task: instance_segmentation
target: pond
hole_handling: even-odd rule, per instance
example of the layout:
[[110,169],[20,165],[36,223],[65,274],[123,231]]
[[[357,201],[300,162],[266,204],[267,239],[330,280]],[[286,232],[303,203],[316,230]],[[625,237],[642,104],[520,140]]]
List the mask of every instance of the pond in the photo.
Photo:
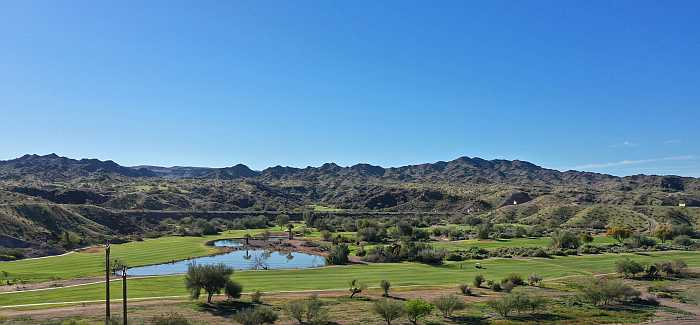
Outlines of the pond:
[[188,260],[177,261],[173,263],[168,263],[138,267],[128,268],[128,275],[133,276],[163,275],[187,273],[188,265],[192,263],[201,264],[214,264],[223,263],[237,270],[290,269],[312,268],[326,265],[325,257],[310,254],[295,252],[280,252],[261,249],[244,249],[242,243],[234,240],[220,240],[213,243],[215,247],[236,247],[238,250],[222,254],[195,258]]

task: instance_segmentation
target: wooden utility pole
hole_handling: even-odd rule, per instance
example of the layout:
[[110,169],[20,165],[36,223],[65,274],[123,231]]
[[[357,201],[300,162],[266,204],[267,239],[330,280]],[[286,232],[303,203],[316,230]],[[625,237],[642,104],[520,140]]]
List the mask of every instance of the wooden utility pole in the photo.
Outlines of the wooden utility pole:
[[122,285],[123,293],[122,291],[123,303],[123,325],[127,325],[127,266],[123,266],[122,275]]
[[110,324],[110,266],[110,244],[108,240],[105,249],[105,288],[106,292],[105,319],[105,324],[108,325]]

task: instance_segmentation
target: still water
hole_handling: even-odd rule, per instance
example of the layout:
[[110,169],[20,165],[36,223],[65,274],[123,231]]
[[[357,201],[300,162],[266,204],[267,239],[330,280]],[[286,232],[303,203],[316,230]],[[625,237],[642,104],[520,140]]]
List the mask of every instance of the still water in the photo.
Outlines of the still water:
[[326,264],[324,257],[310,254],[295,252],[281,252],[258,249],[245,250],[240,242],[233,240],[221,240],[214,242],[214,246],[221,247],[236,247],[240,250],[218,255],[201,257],[171,263],[167,263],[140,267],[129,268],[128,273],[131,276],[164,275],[186,273],[189,264],[196,263],[200,265],[205,264],[215,264],[222,263],[235,269],[242,270],[246,270],[257,269],[261,270],[268,269],[295,269],[319,267]]

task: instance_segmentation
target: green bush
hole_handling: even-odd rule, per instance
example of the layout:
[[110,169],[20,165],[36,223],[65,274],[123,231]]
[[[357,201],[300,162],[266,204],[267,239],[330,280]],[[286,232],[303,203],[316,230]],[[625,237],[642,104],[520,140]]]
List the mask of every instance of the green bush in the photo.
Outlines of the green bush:
[[462,299],[455,295],[445,295],[434,299],[432,302],[438,310],[442,313],[443,317],[451,317],[454,312],[455,311],[463,309],[466,307]]
[[535,273],[528,275],[528,284],[531,286],[538,286],[543,280],[542,276],[539,275]]
[[289,317],[295,320],[300,324],[306,324],[319,325],[328,323],[328,315],[326,310],[324,309],[323,304],[320,300],[317,295],[313,295],[305,299],[289,301],[285,306],[284,309]]
[[486,280],[484,276],[480,274],[474,277],[473,283],[474,287],[479,288],[485,281]]
[[175,313],[170,313],[152,317],[151,323],[155,325],[189,325],[192,323],[183,316],[179,314]]
[[519,286],[524,285],[524,282],[521,276],[517,274],[509,274],[507,277],[502,280],[502,284],[503,283],[509,282],[516,286]]
[[382,280],[380,283],[380,287],[382,288],[383,292],[383,297],[389,297],[389,291],[391,287],[391,283],[390,282],[386,280]]
[[346,265],[349,261],[349,255],[350,251],[348,245],[344,244],[339,244],[333,246],[332,250],[326,258],[327,263],[331,265]]
[[240,298],[243,288],[239,283],[232,281],[227,281],[227,282],[224,288],[224,292],[226,296],[230,299],[236,299]]
[[615,265],[617,273],[621,273],[627,278],[635,276],[636,274],[644,272],[644,266],[639,263],[635,261],[627,258],[620,260],[616,261]]
[[204,265],[190,264],[185,279],[185,284],[190,293],[191,298],[198,299],[202,290],[204,290],[207,294],[207,303],[211,303],[212,296],[221,292],[221,290],[225,288],[230,281],[230,277],[233,273],[233,268],[231,268],[222,263],[218,264],[212,265]]
[[582,299],[596,305],[609,305],[615,303],[625,303],[628,301],[639,297],[641,293],[620,280],[595,279],[586,280],[579,288],[580,294]]
[[673,243],[674,245],[688,247],[693,245],[695,243],[694,242],[689,236],[685,235],[679,235],[673,239]]
[[261,291],[257,290],[251,294],[251,302],[257,304],[263,303],[262,302],[262,298],[263,294]]
[[416,325],[420,319],[430,314],[434,310],[435,306],[427,301],[420,299],[416,299],[414,300],[410,300],[406,302],[404,307],[406,315],[408,319],[412,324]]
[[233,316],[233,319],[243,325],[252,325],[271,324],[275,322],[278,318],[277,313],[271,309],[266,307],[257,307],[255,308],[250,308],[240,311]]
[[460,284],[458,288],[459,288],[459,292],[466,296],[470,296],[472,295],[472,291],[471,287],[467,284],[463,284]]
[[397,319],[404,314],[404,307],[402,303],[393,300],[383,299],[375,302],[373,306],[373,311],[381,317],[385,321],[387,325],[390,325],[393,320]]

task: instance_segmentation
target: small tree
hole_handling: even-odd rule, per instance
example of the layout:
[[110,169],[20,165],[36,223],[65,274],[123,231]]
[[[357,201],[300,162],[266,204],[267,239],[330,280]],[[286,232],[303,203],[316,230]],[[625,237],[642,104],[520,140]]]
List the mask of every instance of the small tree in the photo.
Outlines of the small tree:
[[483,275],[479,274],[474,277],[473,283],[474,287],[479,288],[485,282],[485,278]]
[[582,243],[588,244],[593,242],[594,241],[594,237],[588,232],[583,232],[579,234],[579,238]]
[[290,220],[289,216],[285,214],[281,214],[276,217],[276,224],[282,229],[283,229],[289,224]]
[[487,305],[493,309],[497,313],[502,317],[507,318],[509,317],[511,313],[515,310],[515,304],[513,300],[508,296],[497,300],[492,300],[487,302]]
[[260,304],[262,303],[262,299],[263,293],[259,290],[255,290],[251,295],[251,302],[256,304]]
[[329,254],[326,258],[327,263],[333,265],[346,265],[349,261],[349,255],[350,251],[348,245],[344,244],[339,244],[334,246]]
[[463,295],[467,296],[471,296],[472,294],[472,290],[470,286],[468,284],[464,283],[458,286],[459,292]]
[[676,236],[673,240],[673,244],[679,246],[683,246],[687,247],[692,246],[695,242],[687,235],[678,235],[680,236]]
[[236,299],[240,298],[243,289],[241,285],[236,282],[232,281],[227,281],[227,282],[224,288],[224,292],[229,299]]
[[350,283],[350,289],[349,287],[350,294],[351,292],[350,298],[352,298],[357,294],[361,293],[366,287],[366,285],[358,280],[357,279],[353,279]]
[[391,283],[387,280],[382,280],[380,283],[380,287],[382,288],[383,292],[383,297],[389,297],[389,291],[391,287]]
[[204,290],[207,294],[207,303],[211,303],[212,296],[221,292],[230,280],[230,277],[233,273],[233,268],[231,268],[222,263],[218,264],[212,265],[204,265],[190,264],[185,279],[185,284],[190,293],[191,298],[195,299],[199,298],[201,291]]
[[562,231],[561,230],[557,230],[552,233],[551,237],[551,241],[550,245],[553,247],[563,249],[577,249],[580,245],[580,240],[578,236],[571,232],[566,230]]
[[528,275],[528,284],[531,286],[539,286],[543,279],[541,276],[535,273]]
[[489,238],[492,228],[490,223],[483,223],[477,227],[477,237],[482,240],[489,239]]
[[294,225],[292,223],[288,223],[287,226],[288,235],[288,239],[291,240],[293,239],[293,233]]
[[664,224],[659,224],[654,228],[653,232],[654,236],[660,239],[662,243],[673,238],[673,228],[671,224],[667,223],[662,223]]
[[639,263],[635,261],[628,258],[624,258],[626,259],[618,260],[615,264],[616,268],[616,272],[624,274],[625,278],[629,278],[634,276],[639,273],[644,272],[644,266]]
[[416,299],[414,300],[410,300],[406,302],[404,308],[408,319],[412,324],[416,325],[420,319],[430,314],[434,310],[435,306],[427,301],[420,299]]
[[391,322],[396,319],[403,315],[404,311],[404,307],[402,303],[393,300],[383,299],[384,300],[379,300],[374,303],[373,310],[376,313],[385,321],[387,325],[391,325]]
[[633,233],[633,231],[627,227],[625,226],[614,226],[607,229],[607,235],[614,238],[621,244],[623,243],[625,239],[629,238]]
[[434,299],[432,302],[445,318],[451,317],[454,311],[464,309],[465,305],[463,301],[460,297],[453,295],[445,295]]

